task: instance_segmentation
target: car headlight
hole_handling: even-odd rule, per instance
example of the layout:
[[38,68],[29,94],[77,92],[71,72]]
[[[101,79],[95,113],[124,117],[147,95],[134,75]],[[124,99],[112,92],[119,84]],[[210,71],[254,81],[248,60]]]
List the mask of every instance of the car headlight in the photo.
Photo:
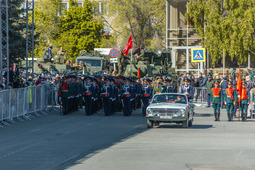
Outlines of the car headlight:
[[152,114],[152,110],[153,109],[147,108],[146,112],[146,116],[151,116]]
[[179,116],[183,117],[187,117],[185,116],[186,110],[184,109],[180,109],[178,113],[179,115]]

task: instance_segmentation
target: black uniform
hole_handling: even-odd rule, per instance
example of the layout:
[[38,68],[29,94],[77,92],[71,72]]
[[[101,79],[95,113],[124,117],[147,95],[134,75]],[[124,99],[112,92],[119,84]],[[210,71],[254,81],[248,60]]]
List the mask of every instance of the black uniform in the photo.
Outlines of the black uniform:
[[151,98],[152,100],[153,87],[150,85],[143,85],[142,88],[141,95],[143,106],[143,108],[142,113],[144,117],[146,114],[146,110],[149,105],[149,102]]

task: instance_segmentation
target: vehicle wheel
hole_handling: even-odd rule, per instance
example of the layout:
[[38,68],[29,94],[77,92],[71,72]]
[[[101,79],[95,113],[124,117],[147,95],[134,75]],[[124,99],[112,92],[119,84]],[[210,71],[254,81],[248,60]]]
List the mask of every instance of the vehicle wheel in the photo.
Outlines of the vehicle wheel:
[[154,123],[153,122],[153,121],[147,119],[147,127],[149,128],[153,128]]
[[192,126],[193,122],[193,118],[189,121],[188,126]]
[[161,123],[158,122],[154,123],[154,126],[159,126],[159,124]]
[[189,124],[189,121],[187,117],[187,120],[182,122],[182,127],[184,128],[188,128]]

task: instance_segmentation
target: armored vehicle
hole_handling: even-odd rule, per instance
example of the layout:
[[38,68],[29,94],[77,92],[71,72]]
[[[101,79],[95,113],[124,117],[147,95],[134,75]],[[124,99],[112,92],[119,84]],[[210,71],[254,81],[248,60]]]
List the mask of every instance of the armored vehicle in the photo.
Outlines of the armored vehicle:
[[149,48],[145,48],[140,51],[140,55],[139,53],[134,55],[128,56],[123,56],[121,53],[118,57],[118,62],[120,73],[121,71],[124,76],[137,76],[138,68],[140,69],[140,75],[141,77],[148,76],[146,77],[151,77],[159,75],[167,75],[176,76],[175,69],[170,67],[172,66],[171,59],[171,52],[169,49],[157,50],[153,50]]
[[88,53],[85,49],[80,52],[80,56],[77,57],[75,61],[77,62],[69,61],[69,59],[66,63],[64,56],[58,54],[51,60],[50,61],[39,58],[35,61],[34,62],[34,71],[35,73],[39,73],[43,72],[46,73],[51,71],[61,73],[71,71],[82,71],[86,72],[88,71],[92,73],[96,71],[97,72],[102,71],[104,64],[104,57],[97,52],[92,52]]

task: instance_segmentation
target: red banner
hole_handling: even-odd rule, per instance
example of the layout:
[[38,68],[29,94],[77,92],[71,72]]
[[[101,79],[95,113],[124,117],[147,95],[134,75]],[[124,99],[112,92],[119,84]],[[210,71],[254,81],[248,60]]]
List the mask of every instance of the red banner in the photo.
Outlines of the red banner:
[[[242,94],[242,81],[241,74],[241,70],[239,67],[239,74],[237,83],[236,88],[237,92],[238,91],[240,97]],[[239,99],[239,104],[240,102],[241,96]]]
[[130,50],[133,46],[132,35],[130,35],[130,37],[126,46],[123,51],[123,55],[126,56],[128,54],[129,48]]

